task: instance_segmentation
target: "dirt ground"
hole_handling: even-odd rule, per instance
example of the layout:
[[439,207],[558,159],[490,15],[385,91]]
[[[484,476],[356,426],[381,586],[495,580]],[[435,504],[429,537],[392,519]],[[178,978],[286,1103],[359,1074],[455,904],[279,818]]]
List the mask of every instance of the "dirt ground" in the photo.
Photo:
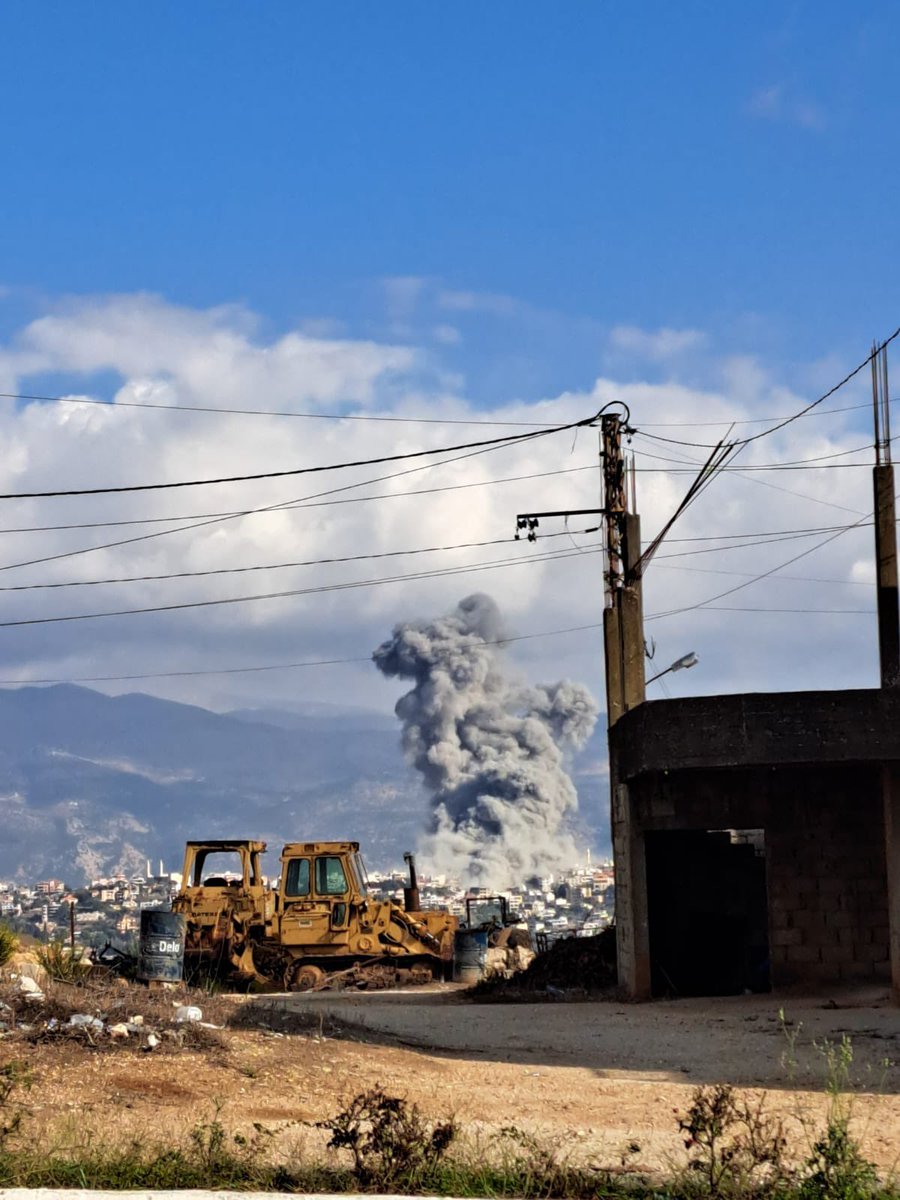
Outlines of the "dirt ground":
[[[174,1138],[220,1109],[220,1119],[231,1128],[246,1130],[256,1121],[276,1129],[285,1154],[324,1137],[303,1125],[327,1117],[358,1092],[376,1085],[414,1101],[431,1117],[456,1116],[472,1137],[494,1140],[502,1126],[515,1125],[552,1142],[577,1160],[616,1165],[632,1142],[631,1164],[657,1170],[684,1161],[676,1110],[684,1111],[697,1084],[725,1081],[767,1094],[767,1105],[790,1120],[801,1153],[824,1112],[825,1042],[853,1038],[854,1124],[869,1156],[887,1171],[897,1167],[900,1148],[900,1016],[900,1011],[876,992],[840,994],[828,1001],[760,996],[629,1005],[613,1002],[472,1005],[449,987],[400,993],[263,997],[219,1003],[219,1013],[246,1003],[271,1029],[227,1029],[216,1035],[222,1044],[203,1049],[138,1050],[129,1046],[103,1051],[69,1043],[26,1044],[18,1039],[0,1039],[0,1064],[14,1058],[29,1063],[35,1080],[29,1099],[33,1121],[47,1143],[94,1136]],[[322,1015],[322,1028],[347,1022],[339,1036],[320,1035],[316,1019],[303,1033],[278,1034],[280,1015],[272,1010]]]

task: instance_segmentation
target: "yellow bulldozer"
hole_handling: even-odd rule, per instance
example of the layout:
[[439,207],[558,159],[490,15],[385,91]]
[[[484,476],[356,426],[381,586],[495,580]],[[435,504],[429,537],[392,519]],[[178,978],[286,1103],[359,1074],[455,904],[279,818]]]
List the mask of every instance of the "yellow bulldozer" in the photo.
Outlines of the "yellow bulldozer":
[[260,861],[267,844],[250,840],[188,842],[181,887],[172,908],[185,917],[185,971],[188,977],[202,974],[301,991],[330,986],[380,987],[450,978],[458,919],[444,910],[421,910],[413,856],[405,855],[410,874],[402,906],[391,900],[374,900],[368,894],[365,870],[357,842],[297,842],[284,845],[277,889],[265,884]]

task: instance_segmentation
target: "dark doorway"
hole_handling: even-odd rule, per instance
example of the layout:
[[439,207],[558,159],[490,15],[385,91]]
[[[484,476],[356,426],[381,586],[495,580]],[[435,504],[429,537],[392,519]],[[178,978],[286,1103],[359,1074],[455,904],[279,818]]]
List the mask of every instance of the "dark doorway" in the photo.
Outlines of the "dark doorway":
[[768,923],[764,842],[761,831],[725,831],[656,831],[645,834],[652,991],[658,996],[725,995],[769,991]]

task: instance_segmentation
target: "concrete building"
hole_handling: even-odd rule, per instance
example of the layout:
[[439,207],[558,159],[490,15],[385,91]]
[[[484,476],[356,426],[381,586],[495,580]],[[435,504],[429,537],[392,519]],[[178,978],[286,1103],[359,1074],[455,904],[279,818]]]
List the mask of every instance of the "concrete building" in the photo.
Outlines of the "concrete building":
[[634,998],[671,994],[723,994],[807,984],[817,989],[838,981],[892,982],[900,997],[900,690],[868,690],[734,695],[643,702],[624,714],[609,730],[620,982]]

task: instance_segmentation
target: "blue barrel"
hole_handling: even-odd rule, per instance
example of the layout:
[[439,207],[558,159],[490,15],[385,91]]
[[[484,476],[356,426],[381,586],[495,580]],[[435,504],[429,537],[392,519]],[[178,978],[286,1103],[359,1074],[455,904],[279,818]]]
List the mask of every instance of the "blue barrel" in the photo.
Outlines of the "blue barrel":
[[141,912],[138,977],[145,981],[180,982],[183,977],[183,970],[185,935],[185,919],[183,915],[169,911],[146,909]]
[[488,930],[471,930],[461,929],[455,934],[454,955],[454,981],[473,985],[485,976],[488,944]]

